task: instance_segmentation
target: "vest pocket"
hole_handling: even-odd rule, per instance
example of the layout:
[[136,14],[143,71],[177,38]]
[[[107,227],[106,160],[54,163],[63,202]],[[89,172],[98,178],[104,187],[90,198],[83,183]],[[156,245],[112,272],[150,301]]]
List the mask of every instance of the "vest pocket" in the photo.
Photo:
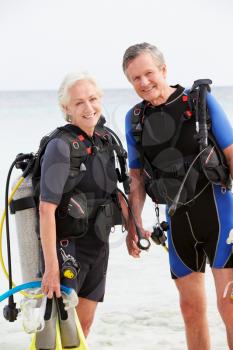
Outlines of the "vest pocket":
[[88,217],[87,200],[85,194],[81,192],[77,191],[70,197],[68,204],[65,208],[59,208],[57,211],[56,218],[57,230],[57,234],[59,238],[70,237],[74,237],[79,238],[85,235],[88,229]]
[[113,217],[114,216],[112,203],[106,203],[108,204],[101,205],[99,206],[95,220],[94,226],[96,235],[100,240],[104,242],[108,242],[109,238],[109,235],[111,231],[111,227],[114,226]]

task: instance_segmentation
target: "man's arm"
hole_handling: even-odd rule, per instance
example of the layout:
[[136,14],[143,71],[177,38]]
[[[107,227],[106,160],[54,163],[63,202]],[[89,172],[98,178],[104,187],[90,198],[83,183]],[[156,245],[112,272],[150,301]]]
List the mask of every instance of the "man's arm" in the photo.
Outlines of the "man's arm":
[[141,216],[144,205],[146,194],[144,184],[144,179],[142,173],[142,169],[130,169],[130,176],[132,181],[130,187],[130,189],[129,202],[134,213],[136,220],[137,223],[140,228],[142,228],[142,220]]
[[226,158],[227,162],[229,166],[231,177],[233,180],[233,144],[229,145],[231,146],[226,147],[223,151],[224,154]]
[[[137,224],[141,230],[143,234],[147,237],[149,236],[149,233],[143,229],[142,218],[141,216],[146,196],[144,185],[144,180],[142,174],[142,169],[130,169],[130,176],[132,180],[130,188],[129,202],[135,218]],[[135,223],[129,215],[128,226],[128,234],[126,240],[128,250],[129,254],[136,258],[140,257],[141,250],[137,245],[138,238],[136,234]]]

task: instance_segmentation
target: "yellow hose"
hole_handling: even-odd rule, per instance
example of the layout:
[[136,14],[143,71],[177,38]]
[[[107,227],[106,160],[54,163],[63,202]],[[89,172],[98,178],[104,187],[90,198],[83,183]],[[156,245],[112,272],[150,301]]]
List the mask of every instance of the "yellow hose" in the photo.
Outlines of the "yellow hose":
[[[1,218],[0,227],[0,263],[4,273],[7,279],[9,280],[9,274],[6,268],[3,257],[2,250],[2,243],[3,231],[3,227],[6,215],[6,211],[4,209],[4,211]],[[10,204],[16,192],[24,180],[24,177],[21,177],[17,183],[14,187],[8,200],[8,205]],[[43,294],[32,295],[27,293],[23,291],[19,292],[24,296],[30,298],[42,298],[43,296]],[[14,282],[12,282],[12,286],[14,287],[16,286]]]

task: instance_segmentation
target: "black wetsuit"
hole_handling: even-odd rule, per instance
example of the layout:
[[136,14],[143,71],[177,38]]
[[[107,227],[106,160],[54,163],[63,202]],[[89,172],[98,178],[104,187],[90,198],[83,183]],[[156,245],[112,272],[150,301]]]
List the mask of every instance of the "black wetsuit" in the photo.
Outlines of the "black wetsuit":
[[[210,184],[202,172],[197,162],[196,162],[182,192],[178,209],[172,218],[167,216],[170,228],[168,232],[169,254],[172,277],[175,278],[184,276],[194,271],[200,271],[204,272],[207,255],[211,266],[216,268],[233,267],[232,246],[225,243],[233,224],[233,197],[230,191],[222,192],[220,186]],[[144,114],[141,138],[141,145],[145,156],[152,167],[157,169],[158,177],[157,181],[160,185],[161,194],[163,194],[168,205],[171,205],[189,166],[192,161],[199,152],[199,146],[195,138],[195,118],[186,116],[185,112],[188,110],[187,93],[181,86],[177,85],[175,91],[163,105],[153,106],[147,103]],[[212,127],[211,131],[222,150],[233,143],[233,132],[230,123],[212,95],[208,94],[207,103],[212,122]],[[142,168],[140,153],[133,135],[132,126],[133,111],[131,108],[126,117],[126,133],[130,168],[135,169]]]
[[[103,301],[104,294],[105,290],[106,274],[108,262],[109,250],[108,236],[102,234],[95,226],[95,218],[93,217],[88,220],[88,230],[81,238],[57,237],[57,251],[61,270],[65,256],[71,255],[80,266],[80,270],[77,277],[69,281],[69,286],[76,288],[79,296],[96,301]],[[54,138],[48,144],[42,159],[40,199],[43,201],[53,203],[59,205],[63,197],[65,185],[70,172],[70,148],[68,144],[60,138]],[[85,162],[85,173],[80,175],[76,182],[76,188],[82,193],[84,193],[88,203],[104,203],[111,197],[113,188],[116,188],[117,179],[113,153],[109,154],[103,158],[100,153],[96,152],[88,156]],[[83,136],[84,142],[87,149],[94,146],[99,146],[101,142],[98,135],[94,134],[92,138],[88,137],[82,130],[75,126],[70,125],[72,132]]]

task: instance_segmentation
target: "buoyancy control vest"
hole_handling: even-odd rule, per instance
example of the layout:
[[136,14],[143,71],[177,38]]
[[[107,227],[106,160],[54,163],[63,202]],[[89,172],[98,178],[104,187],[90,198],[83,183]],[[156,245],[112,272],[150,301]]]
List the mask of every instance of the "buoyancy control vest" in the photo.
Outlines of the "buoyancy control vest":
[[[38,212],[40,192],[41,163],[46,147],[51,140],[55,138],[61,139],[69,146],[70,152],[70,169],[61,200],[56,210],[56,230],[58,239],[69,237],[79,238],[87,232],[90,221],[95,224],[95,228],[98,234],[105,240],[112,227],[122,223],[121,210],[118,199],[117,192],[117,181],[122,182],[127,192],[129,185],[129,180],[126,163],[127,153],[123,148],[120,140],[115,137],[112,130],[104,126],[102,122],[95,127],[96,142],[91,147],[87,147],[85,141],[85,137],[74,132],[71,125],[67,125],[56,129],[48,135],[42,138],[35,160],[31,175],[33,187],[33,198],[21,198],[12,202],[11,207],[12,212],[32,207],[36,207]],[[103,161],[103,165],[108,163],[109,159],[114,169],[115,175],[108,181],[107,196],[100,199],[90,198],[84,193],[79,190],[78,182],[85,181],[86,163],[89,157],[94,157],[97,155]],[[117,157],[120,168],[115,168],[115,157]],[[97,174],[99,169],[96,169]],[[36,231],[39,232],[39,227]]]
[[[157,203],[171,205],[175,198],[185,177],[185,185],[180,194],[180,204],[186,204],[195,199],[197,195],[201,194],[208,184],[212,183],[220,185],[227,189],[231,189],[231,182],[229,169],[223,153],[220,149],[211,131],[211,118],[208,112],[205,100],[204,109],[200,106],[201,95],[199,89],[200,85],[203,84],[203,80],[199,80],[191,90],[186,90],[177,84],[177,89],[164,105],[156,106],[152,106],[147,101],[143,101],[134,107],[132,113],[132,133],[136,142],[136,148],[139,154],[145,180],[145,188],[148,195]],[[204,147],[200,134],[196,131],[200,113],[205,113],[206,117],[204,126],[208,142]]]

